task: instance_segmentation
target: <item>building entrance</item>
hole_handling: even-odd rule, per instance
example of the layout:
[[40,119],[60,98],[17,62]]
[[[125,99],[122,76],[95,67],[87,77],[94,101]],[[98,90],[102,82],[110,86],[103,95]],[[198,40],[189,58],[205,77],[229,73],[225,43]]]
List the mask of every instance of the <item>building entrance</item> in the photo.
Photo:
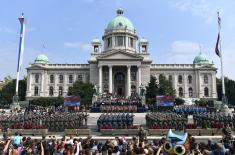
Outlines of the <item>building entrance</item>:
[[117,72],[114,77],[114,88],[115,92],[114,93],[120,96],[124,96],[125,94],[125,77],[124,73],[120,72]]

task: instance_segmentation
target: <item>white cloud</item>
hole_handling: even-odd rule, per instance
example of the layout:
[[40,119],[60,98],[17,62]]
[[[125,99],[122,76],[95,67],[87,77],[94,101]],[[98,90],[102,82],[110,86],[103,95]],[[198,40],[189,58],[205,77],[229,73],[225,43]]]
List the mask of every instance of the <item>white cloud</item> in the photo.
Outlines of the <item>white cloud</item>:
[[213,4],[209,3],[209,1],[205,0],[172,0],[169,2],[171,6],[183,12],[191,12],[193,14],[203,17],[206,21],[207,22],[211,22],[215,17],[218,8],[215,3]]
[[90,44],[85,43],[78,41],[74,42],[66,42],[64,43],[64,47],[70,48],[79,49],[82,51],[89,51],[90,49]]

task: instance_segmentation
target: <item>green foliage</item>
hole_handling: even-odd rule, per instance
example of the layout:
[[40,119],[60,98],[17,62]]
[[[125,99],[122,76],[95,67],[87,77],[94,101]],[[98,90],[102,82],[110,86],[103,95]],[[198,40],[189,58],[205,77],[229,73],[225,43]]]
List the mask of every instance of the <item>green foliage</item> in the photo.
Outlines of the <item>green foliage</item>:
[[179,97],[175,98],[175,105],[183,105],[185,101],[181,98],[177,98]]
[[71,88],[68,93],[68,95],[73,95],[80,96],[81,98],[81,105],[83,105],[87,107],[87,106],[91,105],[92,101],[92,98],[95,91],[93,88],[93,85],[89,83],[84,83],[81,81],[76,81]]
[[199,106],[205,107],[209,105],[209,101],[205,99],[199,99],[201,100],[196,100],[195,103],[198,107]]
[[156,101],[156,96],[159,95],[173,96],[174,99],[175,95],[175,91],[172,86],[172,82],[166,79],[165,76],[161,75],[159,77],[159,84],[157,84],[156,79],[155,77],[151,76],[150,81],[148,85],[147,87],[146,85],[146,102],[149,104],[154,104]]
[[161,95],[171,96],[175,97],[175,90],[173,88],[172,83],[169,79],[168,81],[165,76],[161,75],[160,74],[159,79],[158,90],[159,88],[158,94]]
[[156,82],[156,78],[152,76],[151,75],[150,81],[147,87],[146,88],[146,103],[150,104],[154,104],[156,101],[156,95],[158,92],[158,86]]
[[[226,77],[225,78],[225,90],[226,96],[228,100],[228,103],[232,105],[235,105],[235,81],[230,79]],[[218,100],[222,100],[222,84],[221,79],[217,79],[217,88]]]
[[[16,79],[12,79],[14,80],[7,80],[6,84],[2,86],[2,88],[0,92],[0,103],[3,104],[8,104],[12,103],[12,99],[15,94],[16,84]],[[23,101],[25,100],[27,84],[27,78],[25,78],[19,81],[19,92],[18,90],[19,94],[18,94],[19,96],[19,101]]]
[[59,107],[57,106],[63,105],[64,101],[64,98],[62,97],[41,97],[30,101],[30,105],[36,105],[46,107],[50,106],[54,106]]
[[209,128],[208,127],[207,121],[205,120],[203,120],[202,124],[202,128],[205,129]]

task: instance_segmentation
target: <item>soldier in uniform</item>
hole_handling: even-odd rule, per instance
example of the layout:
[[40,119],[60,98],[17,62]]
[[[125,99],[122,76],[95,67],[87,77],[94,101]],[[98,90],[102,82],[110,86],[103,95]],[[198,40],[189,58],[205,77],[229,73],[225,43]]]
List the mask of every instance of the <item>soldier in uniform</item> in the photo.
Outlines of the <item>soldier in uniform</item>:
[[145,129],[141,126],[140,127],[138,134],[139,140],[140,142],[144,142],[147,138],[147,133]]

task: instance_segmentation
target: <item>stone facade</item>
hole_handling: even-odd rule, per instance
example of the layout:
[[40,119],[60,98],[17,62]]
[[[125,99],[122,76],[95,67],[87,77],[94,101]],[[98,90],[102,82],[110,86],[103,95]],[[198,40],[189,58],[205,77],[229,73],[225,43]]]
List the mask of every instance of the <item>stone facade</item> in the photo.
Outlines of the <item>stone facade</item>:
[[148,49],[149,45],[147,39],[139,39],[131,22],[127,18],[123,16],[123,10],[118,9],[117,13],[117,17],[112,20],[108,25],[102,38],[103,40],[103,49],[102,44],[98,39],[94,39],[91,44],[91,56],[87,64],[50,64],[48,59],[45,55],[41,55],[36,58],[35,63],[29,65],[27,69],[28,76],[27,91],[27,99],[30,99],[38,97],[59,96],[65,96],[70,88],[76,80],[93,83],[98,89],[100,93],[107,92],[124,96],[129,96],[133,93],[139,93],[139,89],[141,85],[146,86],[150,80],[150,76],[154,76],[158,79],[161,74],[165,76],[172,81],[173,87],[176,91],[176,95],[185,98],[217,98],[216,87],[216,69],[206,58],[201,55],[196,57],[193,64],[152,64],[152,60],[150,58],[150,54]]

